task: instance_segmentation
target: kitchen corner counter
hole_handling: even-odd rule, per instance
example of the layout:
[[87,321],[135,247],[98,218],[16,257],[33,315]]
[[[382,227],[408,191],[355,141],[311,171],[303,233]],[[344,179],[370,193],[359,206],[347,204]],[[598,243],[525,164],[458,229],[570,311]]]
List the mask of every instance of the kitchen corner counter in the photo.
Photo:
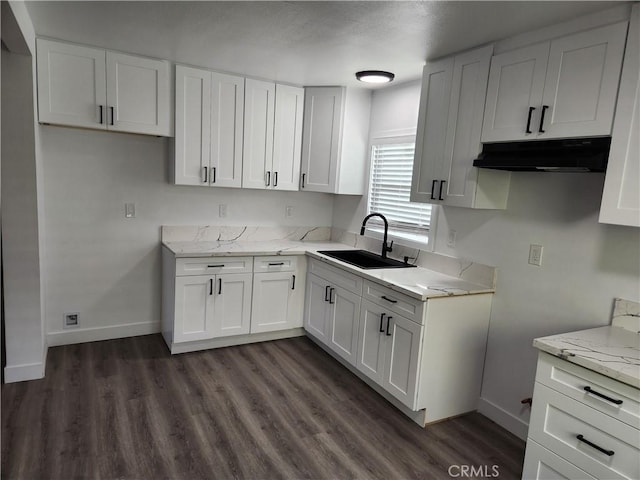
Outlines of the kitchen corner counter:
[[187,257],[251,256],[270,255],[306,255],[364,278],[416,299],[424,301],[430,298],[488,293],[494,293],[494,288],[469,282],[459,278],[419,267],[410,268],[362,269],[318,253],[318,250],[344,250],[355,249],[351,246],[337,242],[327,241],[265,240],[267,241],[164,241],[163,246],[173,253],[176,258]]
[[533,346],[543,351],[636,388],[640,388],[640,334],[617,326],[607,326],[534,339]]

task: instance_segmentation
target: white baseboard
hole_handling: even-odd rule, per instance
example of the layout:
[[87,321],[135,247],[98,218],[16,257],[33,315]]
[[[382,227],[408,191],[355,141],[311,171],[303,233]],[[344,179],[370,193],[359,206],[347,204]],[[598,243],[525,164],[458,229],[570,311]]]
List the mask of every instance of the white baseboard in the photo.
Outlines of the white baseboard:
[[54,332],[47,334],[47,342],[49,347],[63,345],[114,339],[158,333],[162,330],[160,322],[140,322],[135,323],[103,327],[67,330],[58,332]]
[[45,366],[43,362],[19,365],[9,366],[5,366],[4,371],[4,383],[11,383],[23,381],[34,380],[44,378]]
[[484,398],[480,398],[478,405],[478,412],[485,416],[521,439],[526,441],[528,430],[528,424],[524,421],[490,401]]

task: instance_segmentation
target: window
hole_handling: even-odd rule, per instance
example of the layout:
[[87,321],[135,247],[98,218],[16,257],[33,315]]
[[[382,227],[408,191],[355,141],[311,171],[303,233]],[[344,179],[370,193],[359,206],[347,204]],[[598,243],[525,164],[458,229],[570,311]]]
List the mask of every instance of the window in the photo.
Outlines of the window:
[[[415,136],[404,136],[379,139],[372,140],[371,155],[371,166],[368,203],[368,213],[377,212],[383,214],[389,222],[389,232],[393,237],[408,240],[412,243],[427,244],[431,224],[432,206],[428,204],[410,202],[410,195],[415,145]],[[379,230],[382,231],[383,222],[375,217],[370,220],[371,225],[379,225]]]

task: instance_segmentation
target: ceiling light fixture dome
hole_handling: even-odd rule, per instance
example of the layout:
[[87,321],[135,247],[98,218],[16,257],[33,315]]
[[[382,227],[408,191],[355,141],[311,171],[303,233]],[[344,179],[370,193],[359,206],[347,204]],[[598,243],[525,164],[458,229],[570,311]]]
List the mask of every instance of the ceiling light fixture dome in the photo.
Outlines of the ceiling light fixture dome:
[[363,71],[356,72],[356,78],[360,81],[368,83],[386,83],[390,82],[394,79],[395,75],[391,72],[376,70],[365,70]]

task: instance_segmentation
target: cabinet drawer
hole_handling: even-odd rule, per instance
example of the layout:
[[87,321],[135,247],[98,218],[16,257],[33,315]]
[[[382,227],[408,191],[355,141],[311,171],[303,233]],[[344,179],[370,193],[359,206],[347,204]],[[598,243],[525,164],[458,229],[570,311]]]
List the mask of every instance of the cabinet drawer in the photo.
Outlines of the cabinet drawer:
[[528,439],[526,447],[526,451],[522,475],[522,480],[572,480],[576,479],[595,480],[595,478],[532,440]]
[[296,265],[297,257],[293,256],[279,256],[264,256],[254,257],[254,261],[253,266],[254,272],[292,272],[296,270]]
[[407,318],[419,324],[423,324],[423,314],[424,302],[412,298],[370,281],[364,281],[363,297],[383,306],[389,310],[402,315]]
[[529,433],[529,437],[540,444],[596,478],[617,479],[640,479],[640,446],[638,442],[640,432],[636,429],[554,390],[536,381]]
[[248,273],[252,272],[253,261],[253,257],[207,257],[205,258],[178,258],[176,261],[176,276],[196,275],[200,275],[224,273]]
[[362,295],[362,291],[363,279],[356,275],[350,273],[343,270],[329,265],[323,262],[311,259],[309,266],[309,272],[310,272],[328,281],[331,285],[341,287],[358,295]]
[[579,366],[545,353],[540,352],[536,375],[536,381],[547,386],[636,428],[640,428],[640,390]]

